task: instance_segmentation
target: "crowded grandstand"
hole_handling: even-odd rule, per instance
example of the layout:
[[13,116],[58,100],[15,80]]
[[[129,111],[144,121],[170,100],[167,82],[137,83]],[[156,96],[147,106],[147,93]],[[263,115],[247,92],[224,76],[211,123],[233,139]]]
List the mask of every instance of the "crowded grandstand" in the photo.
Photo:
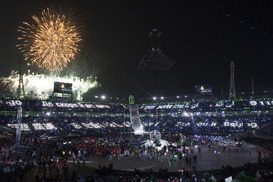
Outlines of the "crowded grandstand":
[[[156,129],[165,135],[170,135],[182,133],[188,135],[192,134],[213,135],[226,135],[234,133],[255,133],[256,130],[267,124],[272,122],[273,99],[260,99],[258,100],[247,100],[207,102],[172,102],[146,103],[138,105],[139,111],[139,116],[144,127],[144,130],[148,132]],[[50,135],[57,135],[73,133],[89,134],[128,133],[132,132],[130,121],[129,104],[107,103],[75,102],[68,102],[49,100],[21,99],[11,98],[2,98],[0,102],[1,126],[15,129],[17,125],[17,111],[18,107],[22,107],[22,131],[26,133],[38,134],[46,133]],[[271,130],[263,132],[263,135],[271,135]]]

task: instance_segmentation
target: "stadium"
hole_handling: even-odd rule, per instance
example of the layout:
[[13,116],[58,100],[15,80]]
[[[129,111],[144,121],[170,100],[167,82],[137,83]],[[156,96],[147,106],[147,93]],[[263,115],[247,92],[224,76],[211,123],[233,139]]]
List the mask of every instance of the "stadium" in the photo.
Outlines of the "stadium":
[[[149,164],[156,178],[164,178],[169,177],[156,172],[166,168],[172,176],[177,178],[183,176],[189,179],[190,172],[195,169],[196,179],[207,174],[203,171],[216,171],[226,164],[221,170],[227,173],[220,176],[227,178],[231,175],[230,166],[237,170],[246,162],[250,170],[259,163],[266,165],[261,161],[256,162],[256,156],[263,150],[264,157],[271,158],[270,142],[272,137],[272,119],[273,100],[269,98],[245,100],[229,100],[197,102],[182,101],[168,102],[152,102],[132,105],[124,103],[111,103],[106,101],[96,102],[81,102],[74,100],[65,100],[55,99],[41,100],[37,99],[2,97],[1,102],[1,130],[2,140],[12,144],[18,136],[18,125],[20,125],[21,133],[21,145],[29,146],[43,143],[45,152],[52,147],[46,146],[45,143],[60,142],[62,146],[51,159],[64,157],[60,152],[66,152],[67,162],[73,163],[73,156],[81,152],[86,158],[78,158],[78,165],[88,166],[90,161],[98,175],[115,175],[118,171],[125,176],[132,176],[136,177],[140,174],[148,175],[148,171],[144,170],[148,163],[143,161],[150,159],[151,163],[161,161],[161,164]],[[142,131],[136,133],[133,124],[131,110],[131,106],[137,106],[139,114],[139,119]],[[142,150],[168,151],[165,146],[171,150],[177,151],[179,157],[172,153],[165,156],[156,153],[152,155],[140,154]],[[200,163],[204,162],[201,156],[201,149],[204,156],[207,152],[213,159],[203,167]],[[127,159],[126,155],[132,156],[132,161],[136,160],[134,167],[123,162],[121,158]],[[212,161],[217,155],[230,161],[219,162],[220,166]],[[22,125],[18,124],[18,108],[22,108]],[[233,157],[229,156],[235,152],[236,156],[242,158],[234,164]],[[168,159],[177,167],[171,167],[165,164]],[[264,149],[255,147],[259,142],[263,143]],[[154,137],[158,134],[150,134],[155,131],[159,131],[160,138]],[[97,163],[92,161],[97,157],[101,158]],[[97,165],[103,165],[108,167],[100,169]],[[194,160],[192,165],[187,159]],[[94,147],[101,146],[99,151]],[[89,159],[91,154],[96,157]],[[10,161],[9,157],[3,160]],[[79,143],[79,139],[85,142]],[[211,150],[216,151],[211,154]],[[166,141],[167,145],[162,143]]]
[[267,2],[256,3],[239,1],[223,1],[195,2],[179,1],[165,2],[150,0],[144,2],[122,1],[47,1],[41,2],[32,0],[25,2],[7,2],[9,7],[0,12],[7,22],[3,21],[3,32],[0,36],[5,44],[1,44],[0,60],[7,60],[1,62],[0,73],[0,181],[71,182],[192,182],[235,182],[273,181],[273,157],[272,153],[273,131],[273,114],[272,69],[272,31],[271,14],[272,4]]

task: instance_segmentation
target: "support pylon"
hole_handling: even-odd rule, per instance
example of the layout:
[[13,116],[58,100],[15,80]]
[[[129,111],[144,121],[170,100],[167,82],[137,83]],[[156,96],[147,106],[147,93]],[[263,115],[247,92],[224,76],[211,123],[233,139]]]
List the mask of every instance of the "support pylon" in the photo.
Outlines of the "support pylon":
[[229,96],[229,100],[236,100],[236,96],[235,83],[234,69],[235,65],[234,66],[234,61],[231,61],[230,66],[230,83]]
[[254,80],[252,76],[251,78],[251,89],[252,93],[251,91],[252,99],[255,99],[255,93]]
[[17,96],[21,98],[24,98],[25,97],[24,84],[23,80],[23,76],[21,68],[21,64],[22,60],[20,58],[19,60],[19,83],[17,91]]
[[22,108],[20,105],[17,110],[17,123],[16,134],[16,138],[15,147],[17,151],[20,146],[21,133],[22,117]]

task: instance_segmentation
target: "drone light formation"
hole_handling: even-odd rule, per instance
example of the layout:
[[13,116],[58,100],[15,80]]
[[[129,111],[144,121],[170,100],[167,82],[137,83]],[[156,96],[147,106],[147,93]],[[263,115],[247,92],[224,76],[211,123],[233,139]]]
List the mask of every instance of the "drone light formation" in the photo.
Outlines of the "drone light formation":
[[75,25],[64,15],[61,15],[51,12],[48,8],[42,11],[42,17],[32,16],[35,24],[31,24],[27,22],[23,22],[23,26],[19,26],[18,32],[21,34],[18,38],[19,42],[17,46],[24,56],[26,61],[27,60],[31,61],[31,63],[36,65],[41,68],[51,71],[59,71],[66,67],[68,63],[72,61],[75,57],[76,53],[80,52],[79,44],[82,40],[81,36],[77,30]]

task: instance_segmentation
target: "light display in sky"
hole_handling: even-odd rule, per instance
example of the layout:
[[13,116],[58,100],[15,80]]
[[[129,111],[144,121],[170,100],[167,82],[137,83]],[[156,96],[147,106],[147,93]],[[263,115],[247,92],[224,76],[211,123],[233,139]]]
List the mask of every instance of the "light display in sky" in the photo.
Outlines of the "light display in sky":
[[[91,76],[84,79],[79,77],[67,76],[64,77],[58,76],[54,74],[47,75],[43,74],[37,74],[31,73],[33,74],[26,74],[23,76],[24,88],[26,97],[44,98],[48,98],[48,96],[51,96],[53,92],[54,82],[58,81],[59,82],[71,83],[72,85],[72,89],[73,95],[76,99],[81,100],[82,94],[86,93],[89,89],[93,88],[98,86],[98,84]],[[15,96],[16,96],[17,90],[19,83],[19,76],[18,72],[14,71],[12,71],[9,77],[1,77],[0,80],[4,85],[8,85],[9,87],[10,92]]]
[[41,68],[52,71],[56,71],[63,70],[64,67],[75,58],[75,54],[79,52],[79,44],[82,39],[79,32],[76,27],[65,15],[50,11],[48,7],[47,9],[43,10],[41,16],[32,16],[34,23],[23,22],[23,25],[19,27],[18,31],[20,34],[18,38],[19,42],[17,46],[24,56],[26,60],[31,61],[32,64],[36,65]]

